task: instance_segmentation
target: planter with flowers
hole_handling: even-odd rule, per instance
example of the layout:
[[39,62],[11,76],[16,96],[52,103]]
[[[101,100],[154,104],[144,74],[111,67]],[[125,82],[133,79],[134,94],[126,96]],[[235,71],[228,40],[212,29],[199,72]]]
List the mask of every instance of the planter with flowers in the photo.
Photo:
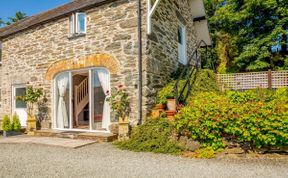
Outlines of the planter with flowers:
[[108,98],[107,99],[110,103],[112,109],[116,116],[118,117],[119,127],[118,135],[120,140],[124,140],[128,138],[129,138],[129,120],[130,106],[129,97],[123,85],[119,85],[119,86],[113,89],[112,90],[111,96]]
[[37,128],[37,120],[36,116],[34,112],[35,112],[35,106],[39,101],[42,96],[43,96],[43,92],[42,89],[35,89],[31,86],[27,88],[27,91],[25,95],[17,97],[17,100],[20,100],[26,103],[27,105],[27,112],[28,116],[27,123],[27,134],[30,135],[34,135],[34,132]]

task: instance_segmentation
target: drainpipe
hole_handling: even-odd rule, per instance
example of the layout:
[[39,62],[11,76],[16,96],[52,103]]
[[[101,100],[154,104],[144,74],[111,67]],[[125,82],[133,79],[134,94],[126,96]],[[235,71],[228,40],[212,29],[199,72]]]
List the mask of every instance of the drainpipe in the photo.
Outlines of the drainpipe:
[[141,125],[142,123],[142,112],[143,114],[142,107],[142,97],[143,93],[142,88],[142,22],[141,5],[141,0],[137,0],[137,4],[138,22],[138,73],[139,71],[138,76],[138,125]]

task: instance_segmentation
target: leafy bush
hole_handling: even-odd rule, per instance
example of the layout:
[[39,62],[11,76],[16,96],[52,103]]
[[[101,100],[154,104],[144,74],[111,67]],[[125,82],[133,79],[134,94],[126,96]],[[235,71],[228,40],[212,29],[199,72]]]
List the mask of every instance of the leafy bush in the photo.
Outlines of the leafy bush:
[[226,93],[208,92],[200,92],[196,95],[190,98],[188,106],[182,108],[180,112],[176,115],[175,126],[178,132],[182,135],[184,134],[189,136],[196,140],[200,141],[203,147],[211,147],[215,150],[221,149],[225,147],[225,142],[230,139],[244,145],[248,144],[253,148],[257,148],[274,146],[279,147],[288,145],[288,89],[280,89],[276,91],[262,90],[253,90],[241,92],[231,91]]
[[173,154],[181,152],[183,149],[178,143],[178,142],[172,139],[173,126],[165,119],[164,118],[160,118],[158,119],[151,119],[147,120],[144,124],[132,130],[131,138],[128,140],[115,143],[117,144],[119,148],[124,149],[128,149],[128,150],[148,152],[163,153],[169,153]]
[[[192,90],[195,91],[219,91],[218,84],[217,86],[216,80],[216,76],[213,70],[204,69],[199,71],[197,72],[199,73],[194,73],[191,77],[191,81],[195,81],[194,82],[192,85]],[[175,94],[174,87],[176,83],[176,80],[174,80],[170,82],[158,92],[157,99],[157,103],[161,104],[165,104],[167,103],[167,99],[175,98]],[[185,78],[179,81],[178,93],[183,88],[186,82]],[[188,91],[184,91],[184,93],[186,92]]]
[[214,158],[217,156],[215,155],[216,153],[212,147],[207,147],[205,148],[201,148],[196,150],[195,153],[195,158],[202,158],[209,159]]
[[167,99],[170,99],[175,97],[174,90],[174,88],[176,81],[173,81],[169,83],[158,92],[157,99],[157,103],[161,104],[165,104],[167,103]]
[[195,82],[192,87],[193,91],[219,91],[219,88],[216,81],[216,75],[213,70],[203,69],[198,72],[197,75]]
[[16,131],[20,131],[21,129],[21,124],[19,118],[17,114],[14,114],[12,120],[12,130]]
[[10,119],[8,115],[5,115],[2,120],[2,130],[8,132],[8,131],[12,131],[12,127]]

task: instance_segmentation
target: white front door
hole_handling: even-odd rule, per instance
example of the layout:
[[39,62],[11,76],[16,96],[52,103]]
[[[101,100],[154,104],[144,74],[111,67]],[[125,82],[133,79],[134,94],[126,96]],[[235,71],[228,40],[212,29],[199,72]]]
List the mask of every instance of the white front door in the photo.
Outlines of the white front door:
[[13,109],[13,113],[11,114],[17,114],[19,116],[20,122],[22,127],[26,127],[27,125],[26,123],[28,115],[27,114],[27,108],[26,103],[16,98],[19,96],[23,96],[26,92],[26,86],[21,86],[17,85],[19,86],[13,86],[12,97],[13,103],[12,101]]
[[178,29],[178,50],[179,62],[185,65],[187,64],[187,58],[186,41],[186,30],[185,26],[181,24]]

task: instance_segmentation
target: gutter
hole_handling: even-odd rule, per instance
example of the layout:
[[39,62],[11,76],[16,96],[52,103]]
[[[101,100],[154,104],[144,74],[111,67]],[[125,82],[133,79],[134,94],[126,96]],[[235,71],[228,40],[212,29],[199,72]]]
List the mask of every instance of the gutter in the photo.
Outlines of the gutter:
[[143,113],[142,106],[142,99],[143,93],[142,86],[143,88],[142,78],[143,74],[142,73],[142,21],[141,4],[141,0],[137,0],[137,4],[138,22],[138,72],[139,70],[138,77],[138,125],[141,125],[143,121],[142,114]]

